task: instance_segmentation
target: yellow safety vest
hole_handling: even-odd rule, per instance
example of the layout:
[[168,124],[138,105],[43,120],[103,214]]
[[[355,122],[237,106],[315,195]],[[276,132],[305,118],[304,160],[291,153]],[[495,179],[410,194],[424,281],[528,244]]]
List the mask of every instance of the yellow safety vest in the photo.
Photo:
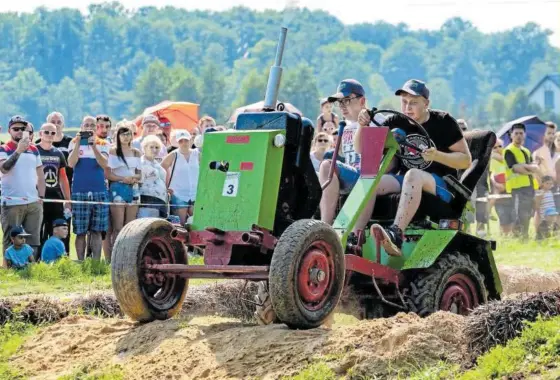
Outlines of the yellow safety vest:
[[[538,189],[538,183],[536,179],[533,175],[529,175],[514,173],[513,170],[506,165],[506,189],[507,193],[511,193],[511,190],[531,186],[531,181],[534,189]],[[528,164],[528,158],[531,157],[531,153],[527,148],[523,147],[518,148],[511,143],[503,150],[504,158],[507,151],[513,153],[517,163],[522,164]]]

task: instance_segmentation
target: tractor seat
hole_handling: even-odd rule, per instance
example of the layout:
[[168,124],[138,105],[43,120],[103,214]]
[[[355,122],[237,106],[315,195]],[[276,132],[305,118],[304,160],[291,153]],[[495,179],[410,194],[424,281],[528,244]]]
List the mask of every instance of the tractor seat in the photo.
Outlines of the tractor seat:
[[[472,164],[468,169],[459,173],[461,179],[459,180],[451,176],[446,176],[445,180],[447,184],[448,189],[452,194],[452,200],[448,203],[444,202],[438,197],[432,194],[425,192],[422,193],[422,199],[418,210],[413,218],[413,222],[418,222],[423,220],[428,216],[432,221],[437,222],[441,219],[459,219],[467,202],[490,162],[491,154],[496,141],[496,136],[494,132],[483,130],[467,132],[464,135],[467,142],[472,158]],[[382,222],[392,223],[396,214],[401,194],[390,194],[377,198],[372,217],[376,222]]]

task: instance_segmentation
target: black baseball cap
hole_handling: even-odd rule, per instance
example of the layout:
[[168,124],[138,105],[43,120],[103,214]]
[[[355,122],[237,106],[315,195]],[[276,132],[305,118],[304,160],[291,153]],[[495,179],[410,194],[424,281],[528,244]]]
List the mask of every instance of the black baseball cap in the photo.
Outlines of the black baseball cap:
[[26,126],[30,123],[29,122],[19,115],[14,115],[10,120],[8,126],[8,128],[11,128],[12,125],[17,124],[22,124]]
[[10,234],[11,237],[14,237],[21,236],[23,237],[32,236],[26,232],[22,226],[16,226],[11,229]]
[[346,79],[341,81],[337,89],[337,93],[334,94],[328,97],[328,102],[334,102],[350,95],[353,94],[360,96],[365,96],[365,91],[361,83],[354,79]]
[[54,220],[53,224],[53,228],[59,227],[62,226],[68,226],[68,225],[67,221],[61,218]]
[[404,92],[416,96],[422,96],[428,100],[430,94],[429,90],[426,86],[425,82],[415,79],[411,79],[406,82],[400,89],[395,92],[397,96]]

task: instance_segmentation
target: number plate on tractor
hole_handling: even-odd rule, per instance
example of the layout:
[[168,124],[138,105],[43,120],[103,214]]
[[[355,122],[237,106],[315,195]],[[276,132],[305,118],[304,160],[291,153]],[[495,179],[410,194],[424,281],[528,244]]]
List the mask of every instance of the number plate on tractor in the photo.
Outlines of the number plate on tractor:
[[239,179],[240,173],[238,172],[227,172],[222,193],[222,196],[231,197],[236,197],[237,195],[239,184]]

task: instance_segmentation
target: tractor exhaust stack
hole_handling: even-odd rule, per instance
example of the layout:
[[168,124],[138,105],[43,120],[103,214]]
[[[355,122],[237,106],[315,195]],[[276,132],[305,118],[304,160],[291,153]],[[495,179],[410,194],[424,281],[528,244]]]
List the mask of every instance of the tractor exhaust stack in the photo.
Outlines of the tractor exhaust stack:
[[274,64],[270,70],[265,98],[263,107],[265,111],[273,111],[276,109],[281,78],[283,69],[281,67],[285,44],[287,32],[287,28],[282,27],[280,35]]

